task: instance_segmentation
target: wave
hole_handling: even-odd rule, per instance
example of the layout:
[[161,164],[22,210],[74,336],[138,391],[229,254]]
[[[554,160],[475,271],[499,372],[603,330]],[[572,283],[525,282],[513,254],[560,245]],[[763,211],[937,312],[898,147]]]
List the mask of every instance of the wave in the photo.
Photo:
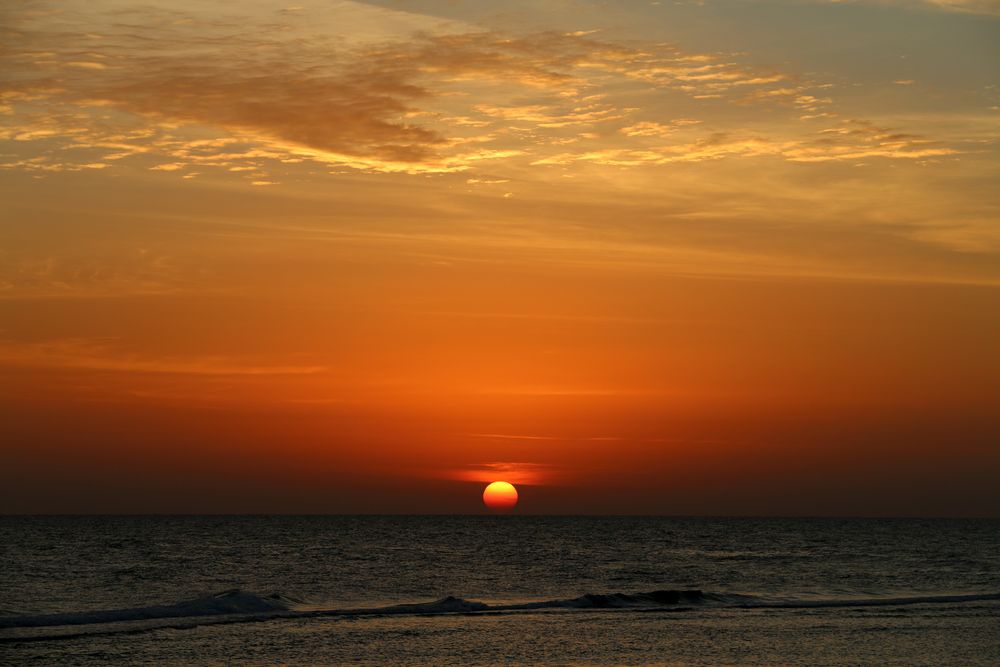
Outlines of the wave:
[[495,605],[450,596],[429,602],[399,604],[380,607],[352,608],[329,608],[313,605],[276,593],[263,596],[237,589],[233,589],[175,604],[157,605],[132,608],[35,615],[0,616],[0,629],[114,623],[149,620],[210,616],[246,616],[263,617],[294,616],[299,617],[345,615],[414,615],[500,611],[521,611],[550,608],[617,608],[672,605],[705,601],[710,598],[698,590],[678,591],[669,590],[635,594],[586,594],[578,598]]
[[17,630],[71,626],[94,626],[87,634],[115,634],[125,632],[143,632],[165,628],[189,628],[207,624],[252,622],[288,618],[389,616],[394,615],[489,614],[507,614],[549,610],[640,611],[688,611],[700,608],[733,609],[777,609],[899,606],[921,604],[958,604],[1000,600],[1000,593],[929,595],[865,598],[781,598],[725,593],[707,593],[700,590],[660,590],[636,593],[586,594],[573,598],[494,604],[448,596],[434,601],[375,607],[325,607],[311,604],[277,593],[261,595],[237,589],[233,589],[174,604],[80,612],[27,615],[0,615],[0,630],[16,633],[0,635],[0,643],[78,637],[81,632],[69,632],[53,635],[29,636]]
[[193,600],[167,605],[156,605],[134,608],[34,615],[0,616],[0,628],[56,626],[95,624],[202,616],[272,614],[291,610],[296,601],[276,593],[262,596],[236,589],[231,589]]
[[732,606],[744,608],[772,608],[777,609],[859,607],[899,606],[923,604],[956,604],[989,601],[1000,601],[1000,593],[986,593],[984,594],[966,594],[922,595],[899,597],[858,598],[850,597],[827,599],[762,599]]
[[585,609],[620,609],[670,606],[684,604],[697,604],[722,600],[722,596],[704,593],[700,590],[659,590],[650,592],[631,594],[622,593],[602,594],[586,594],[576,598],[523,603],[499,606],[492,608],[506,610],[523,610],[552,608]]

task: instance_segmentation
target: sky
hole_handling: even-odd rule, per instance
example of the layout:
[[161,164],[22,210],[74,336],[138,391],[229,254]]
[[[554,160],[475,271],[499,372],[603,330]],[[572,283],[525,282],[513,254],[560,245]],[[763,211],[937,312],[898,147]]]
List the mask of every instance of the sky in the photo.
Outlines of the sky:
[[501,478],[518,486],[521,514],[1000,516],[1000,0],[403,1],[21,0],[0,8],[0,512],[124,512],[480,513],[482,487]]

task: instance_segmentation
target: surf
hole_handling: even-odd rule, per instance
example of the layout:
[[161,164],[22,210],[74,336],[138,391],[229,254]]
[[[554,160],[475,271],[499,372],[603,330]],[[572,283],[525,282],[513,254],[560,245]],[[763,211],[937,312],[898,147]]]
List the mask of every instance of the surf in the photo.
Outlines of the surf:
[[[258,622],[274,620],[343,617],[361,617],[505,614],[556,612],[694,611],[698,609],[755,610],[805,609],[960,604],[1000,601],[1000,593],[951,594],[899,596],[806,598],[772,597],[723,592],[707,592],[697,589],[665,589],[634,593],[586,593],[577,597],[497,603],[492,604],[450,596],[428,601],[368,607],[349,607],[311,603],[279,593],[259,594],[239,589],[230,589],[177,603],[90,611],[41,614],[8,613],[0,616],[0,643],[74,637],[82,634],[111,634],[149,631],[166,628],[184,629],[210,624]],[[25,630],[64,628],[58,635],[32,635]]]

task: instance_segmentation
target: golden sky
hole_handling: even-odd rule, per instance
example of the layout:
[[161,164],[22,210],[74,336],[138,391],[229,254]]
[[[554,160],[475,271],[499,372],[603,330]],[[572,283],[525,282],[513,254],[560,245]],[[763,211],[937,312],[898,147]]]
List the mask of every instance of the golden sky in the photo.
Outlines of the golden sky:
[[519,485],[522,511],[544,513],[1000,515],[1000,452],[1000,0],[403,1],[23,0],[0,6],[0,441],[0,511],[478,512],[483,484],[501,478]]

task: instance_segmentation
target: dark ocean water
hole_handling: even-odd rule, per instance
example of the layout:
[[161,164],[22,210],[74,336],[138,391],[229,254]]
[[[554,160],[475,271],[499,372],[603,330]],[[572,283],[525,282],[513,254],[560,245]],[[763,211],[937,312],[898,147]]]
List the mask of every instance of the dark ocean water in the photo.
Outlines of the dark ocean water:
[[485,664],[510,663],[599,664],[801,664],[1000,665],[1000,520],[727,519],[599,517],[3,517],[0,524],[0,664]]

